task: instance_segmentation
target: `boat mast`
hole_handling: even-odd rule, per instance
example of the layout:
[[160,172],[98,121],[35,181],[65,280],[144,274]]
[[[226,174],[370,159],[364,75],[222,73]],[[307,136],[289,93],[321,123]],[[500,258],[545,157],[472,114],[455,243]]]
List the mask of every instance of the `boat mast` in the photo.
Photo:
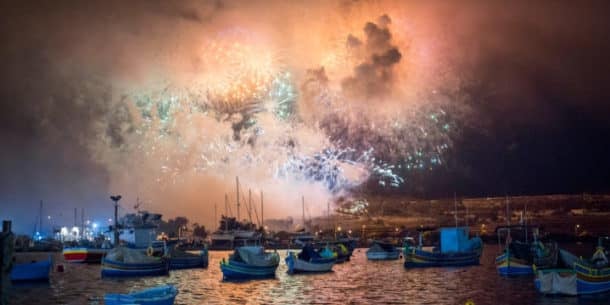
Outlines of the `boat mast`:
[[506,197],[506,209],[507,225],[511,226],[510,225],[510,221],[509,206],[509,202],[507,194]]
[[228,195],[225,193],[225,225],[225,231],[228,231],[228,199]]
[[240,206],[239,189],[239,180],[237,175],[236,177],[236,198],[237,208],[237,212],[236,217],[237,215],[237,221],[240,221]]
[[454,211],[455,227],[459,226],[458,225],[458,222],[457,207],[456,192],[454,192]]
[[302,196],[302,214],[303,228],[305,228],[305,209],[304,196]]
[[261,210],[261,225],[263,228],[264,230],[264,226],[263,209],[263,193],[261,189],[260,194]]
[[42,234],[42,216],[43,206],[43,202],[44,201],[40,200],[39,215],[39,226],[37,232],[41,232],[39,233]]
[[248,215],[250,223],[252,223],[252,202],[251,193],[251,189],[249,189],[248,198],[248,208],[247,206]]

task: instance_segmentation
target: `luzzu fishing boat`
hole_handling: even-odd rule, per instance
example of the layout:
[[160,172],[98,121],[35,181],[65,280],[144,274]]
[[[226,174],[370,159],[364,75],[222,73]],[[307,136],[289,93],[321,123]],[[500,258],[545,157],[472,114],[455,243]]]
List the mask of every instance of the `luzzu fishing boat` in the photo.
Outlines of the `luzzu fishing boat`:
[[49,281],[49,274],[51,270],[52,266],[52,260],[50,255],[47,260],[39,261],[35,262],[15,264],[12,268],[10,275],[10,279],[14,282],[45,281]]
[[62,252],[65,261],[71,263],[101,263],[101,261],[104,256],[110,249],[97,248],[81,247],[70,247],[68,248],[64,248]]
[[404,268],[421,267],[441,267],[462,266],[475,265],[479,264],[479,259],[482,252],[482,240],[478,237],[468,239],[468,227],[456,227],[454,228],[440,228],[440,249],[436,247],[428,247],[424,248],[422,245],[422,239],[423,231],[420,231],[420,244],[416,247],[412,247],[406,246],[404,252],[405,259]]
[[223,259],[219,264],[225,280],[237,280],[275,277],[275,272],[279,264],[279,256],[277,252],[265,252],[264,248],[260,246],[244,246],[235,248],[234,253],[230,255],[228,260]]
[[335,256],[328,257],[324,257],[310,245],[305,245],[298,254],[294,252],[290,251],[285,259],[286,264],[288,267],[288,273],[317,272],[327,272],[331,271],[336,259]]
[[366,255],[368,260],[395,260],[399,258],[400,252],[393,244],[385,242],[378,241],[374,241],[370,248],[367,250]]
[[[511,226],[501,226],[496,228],[496,232],[498,236],[499,244],[502,237],[505,236],[505,246],[503,252],[497,256],[495,261],[497,270],[500,275],[507,276],[530,275],[534,274],[532,266],[535,264],[541,268],[552,268],[557,264],[558,250],[556,243],[547,243],[545,244],[538,240],[538,227],[527,226],[523,225],[513,225]],[[528,233],[532,233],[532,237],[528,239]]]
[[106,305],[126,305],[130,304],[149,305],[170,305],[174,304],[175,299],[179,291],[172,285],[165,285],[126,294],[106,294],[104,297],[104,301]]
[[562,262],[566,268],[540,269],[534,266],[536,276],[535,283],[535,287],[540,293],[547,294],[577,295],[602,293],[610,291],[610,265],[600,238],[599,244],[591,259],[587,259],[579,258],[572,254],[564,250],[560,250],[560,255]]
[[196,254],[178,250],[179,249],[173,249],[170,254],[169,262],[169,266],[170,270],[178,269],[199,268],[206,268],[208,265],[208,250],[204,249],[200,250],[198,254]]
[[144,276],[167,275],[169,270],[169,261],[165,258],[160,257],[148,256],[138,250],[130,249],[123,247],[119,247],[111,250],[107,254],[102,260],[102,268],[101,273],[102,277],[133,277]]

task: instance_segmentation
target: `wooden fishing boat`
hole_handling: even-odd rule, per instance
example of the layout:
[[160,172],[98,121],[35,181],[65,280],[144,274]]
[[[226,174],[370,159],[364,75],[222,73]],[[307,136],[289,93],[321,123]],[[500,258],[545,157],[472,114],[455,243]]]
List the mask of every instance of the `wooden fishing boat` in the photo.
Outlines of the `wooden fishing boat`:
[[22,263],[16,264],[12,267],[11,271],[10,276],[11,281],[15,282],[34,281],[48,281],[50,272],[52,268],[52,260],[50,255],[47,260],[40,261],[27,263]]
[[207,249],[200,250],[198,254],[188,253],[190,252],[181,251],[177,249],[173,249],[170,254],[169,262],[169,266],[170,270],[178,269],[201,268],[206,268],[208,265],[208,253]]
[[603,247],[600,243],[593,255],[590,259],[579,258],[572,254],[564,250],[560,250],[560,256],[565,268],[539,269],[534,265],[536,275],[535,286],[540,293],[547,294],[577,295],[602,293],[610,291],[610,266]]
[[481,239],[477,237],[470,239],[468,237],[468,227],[456,227],[452,228],[440,228],[440,249],[436,247],[428,247],[424,248],[422,245],[422,231],[420,231],[420,244],[416,247],[405,247],[404,253],[405,259],[404,268],[421,267],[441,267],[462,266],[475,265],[479,264],[479,259],[482,252],[482,243]]
[[110,249],[97,248],[81,247],[70,247],[68,248],[64,248],[62,252],[65,261],[71,263],[101,263],[101,261],[104,256]]
[[130,304],[149,305],[170,305],[174,304],[175,299],[179,291],[172,285],[165,285],[126,294],[107,294],[103,297],[106,305],[126,305]]
[[335,257],[325,258],[321,256],[319,252],[314,249],[311,245],[305,245],[302,249],[298,254],[294,252],[290,251],[285,259],[286,264],[288,268],[288,273],[317,272],[327,272],[331,271],[333,266],[335,262]]
[[108,252],[102,261],[102,266],[101,273],[102,277],[133,277],[144,276],[167,275],[169,270],[169,262],[167,259],[153,256],[147,256],[140,251],[122,247],[118,247]]
[[[552,268],[557,264],[558,250],[556,243],[543,243],[538,240],[538,227],[521,225],[501,226],[496,228],[499,244],[501,244],[501,240],[504,236],[505,245],[502,253],[496,257],[496,268],[499,274],[505,276],[531,275],[534,273],[532,267],[534,263],[541,268]],[[533,234],[529,238],[528,234]]]
[[261,278],[275,277],[275,272],[279,264],[279,256],[277,252],[265,252],[264,248],[259,246],[246,246],[242,247],[237,247],[234,253],[230,255],[228,260],[223,259],[220,263],[220,267],[223,274],[223,279],[228,280],[252,279]]
[[398,259],[400,255],[400,251],[392,244],[379,241],[374,241],[370,248],[367,250],[366,255],[368,260],[394,260]]

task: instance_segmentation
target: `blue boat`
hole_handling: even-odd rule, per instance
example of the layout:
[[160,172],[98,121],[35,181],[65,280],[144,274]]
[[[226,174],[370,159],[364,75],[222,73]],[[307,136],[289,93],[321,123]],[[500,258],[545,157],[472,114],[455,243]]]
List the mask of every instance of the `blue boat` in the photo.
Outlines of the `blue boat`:
[[572,254],[564,250],[560,250],[561,262],[565,268],[539,269],[534,266],[536,275],[535,284],[537,291],[544,294],[578,295],[603,293],[610,291],[610,265],[603,246],[600,239],[600,243],[593,255],[590,259],[579,258]]
[[[542,243],[538,238],[538,234],[539,228],[535,226],[517,225],[510,225],[506,226],[500,226],[495,229],[498,237],[498,243],[502,245],[502,238],[504,238],[504,248],[501,254],[496,257],[496,268],[499,274],[503,276],[509,276],[532,275],[534,274],[532,266],[535,264],[541,268],[552,268],[557,264],[558,250],[556,243]],[[527,236],[532,233],[532,236]]]
[[394,260],[398,259],[400,255],[400,251],[393,244],[379,241],[374,241],[370,248],[367,250],[366,255],[368,260]]
[[198,254],[194,254],[174,249],[170,254],[169,262],[169,266],[170,270],[178,269],[201,268],[206,268],[208,265],[208,253],[207,249],[200,250]]
[[478,237],[468,239],[468,227],[453,227],[451,228],[440,228],[440,249],[436,247],[430,247],[424,248],[422,245],[422,231],[420,231],[420,244],[416,247],[412,247],[406,246],[404,252],[405,259],[404,268],[423,267],[452,267],[474,265],[478,265],[482,250],[482,240]]
[[324,257],[310,245],[305,245],[299,253],[289,251],[285,261],[288,268],[288,273],[316,272],[318,273],[331,271],[336,259],[335,256],[328,257]]
[[34,281],[48,281],[50,272],[52,267],[52,260],[50,255],[47,260],[35,262],[15,264],[12,268],[10,275],[11,281],[15,282]]
[[279,256],[277,252],[273,252],[271,253],[265,252],[264,248],[259,246],[245,246],[243,247],[237,247],[234,253],[230,255],[228,260],[223,259],[220,263],[220,267],[223,274],[223,279],[228,280],[239,280],[265,278],[275,277],[275,272],[279,264]]
[[102,277],[133,277],[146,276],[167,275],[169,271],[169,263],[168,259],[151,256],[147,256],[138,250],[130,249],[122,247],[118,247],[111,250],[102,260],[102,266],[101,273]]
[[107,294],[103,297],[106,305],[126,305],[130,304],[149,305],[170,305],[174,304],[175,299],[179,291],[172,285],[165,285],[126,294]]

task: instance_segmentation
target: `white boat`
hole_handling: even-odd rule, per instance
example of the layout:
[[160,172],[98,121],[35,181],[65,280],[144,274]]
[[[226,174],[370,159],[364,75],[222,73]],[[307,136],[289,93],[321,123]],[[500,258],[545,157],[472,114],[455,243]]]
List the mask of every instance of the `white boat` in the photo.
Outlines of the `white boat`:
[[326,272],[331,271],[336,259],[334,256],[329,258],[322,257],[312,246],[306,245],[298,254],[290,250],[285,260],[288,267],[288,273],[313,272]]

